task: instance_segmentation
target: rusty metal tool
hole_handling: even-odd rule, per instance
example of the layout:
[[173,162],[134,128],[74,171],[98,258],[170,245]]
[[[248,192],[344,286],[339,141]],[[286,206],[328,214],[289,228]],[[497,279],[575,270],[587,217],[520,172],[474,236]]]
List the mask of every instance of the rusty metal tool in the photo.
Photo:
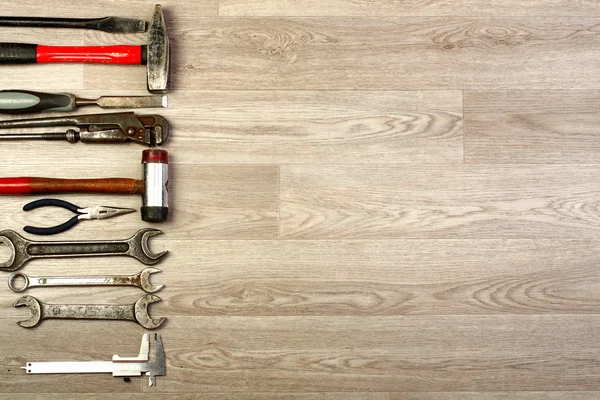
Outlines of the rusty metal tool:
[[72,373],[111,373],[116,377],[125,377],[147,375],[149,378],[149,386],[156,386],[156,376],[164,376],[166,372],[166,363],[163,343],[160,335],[155,333],[154,360],[150,360],[150,333],[143,334],[139,355],[135,357],[121,357],[113,354],[112,361],[78,361],[56,362],[27,362],[25,366],[20,368],[25,370],[27,374],[49,374]]
[[165,143],[169,134],[169,125],[166,119],[159,115],[137,115],[132,112],[123,112],[119,113],[110,113],[37,118],[0,121],[0,129],[46,128],[51,127],[74,126],[80,130],[69,129],[65,132],[27,133],[0,134],[0,140],[61,140],[73,143],[79,142],[86,143],[116,143],[133,142],[149,146],[159,146]]
[[168,219],[168,152],[160,149],[147,149],[142,152],[143,180],[120,178],[96,179],[66,179],[27,177],[20,177],[0,178],[0,195],[19,195],[61,193],[89,193],[140,194],[143,199],[143,205],[141,209],[142,220],[149,222],[163,222]]
[[[158,273],[162,270],[155,268],[146,268],[134,275],[118,275],[96,276],[30,276],[19,272],[11,274],[8,279],[8,285],[10,289],[16,292],[22,292],[30,288],[40,287],[89,286],[132,286],[140,288],[148,293],[155,293],[162,289],[165,285],[154,285],[150,283],[150,275],[154,273]],[[20,286],[16,283],[20,279],[24,280],[24,284]]]
[[110,46],[47,46],[35,44],[19,43],[0,43],[0,63],[11,64],[34,63],[77,62],[117,64],[131,64],[146,65],[147,79],[147,88],[151,93],[162,94],[168,93],[170,65],[170,55],[169,40],[165,21],[161,5],[156,5],[152,22],[149,29],[147,45],[143,46],[124,45]]
[[135,209],[103,206],[95,206],[83,208],[63,200],[57,199],[40,199],[26,204],[23,208],[24,212],[47,206],[53,206],[67,209],[77,214],[73,217],[64,223],[53,227],[40,228],[40,227],[26,226],[22,229],[27,233],[41,235],[51,235],[67,231],[83,220],[104,219],[113,217],[137,211]]
[[0,263],[0,271],[16,271],[31,259],[44,258],[86,257],[97,256],[130,256],[147,265],[155,265],[166,256],[167,250],[156,254],[151,252],[148,245],[149,238],[163,232],[159,230],[150,228],[140,230],[129,239],[121,240],[87,241],[34,241],[28,240],[11,230],[0,231],[0,242],[8,246],[10,254],[8,260]]
[[45,17],[2,16],[0,19],[0,26],[17,27],[54,28],[90,29],[99,30],[110,33],[137,33],[145,31],[147,26],[146,21],[137,19],[119,17],[113,16],[97,18],[67,18]]
[[0,113],[7,114],[25,114],[45,111],[54,112],[68,112],[73,111],[76,107],[94,105],[107,109],[124,108],[166,108],[168,105],[167,95],[157,96],[104,96],[93,99],[80,98],[70,93],[50,93],[22,90],[4,90],[0,92]]
[[155,318],[151,318],[148,312],[148,308],[150,304],[160,301],[160,298],[151,294],[147,294],[138,299],[134,304],[126,305],[105,305],[85,304],[81,305],[59,304],[48,304],[41,302],[34,297],[27,295],[21,297],[12,305],[15,307],[28,307],[30,311],[30,315],[28,319],[16,322],[18,325],[25,328],[31,328],[39,324],[42,320],[49,319],[88,319],[111,320],[123,320],[136,322],[146,329],[157,329],[166,319],[165,317]]

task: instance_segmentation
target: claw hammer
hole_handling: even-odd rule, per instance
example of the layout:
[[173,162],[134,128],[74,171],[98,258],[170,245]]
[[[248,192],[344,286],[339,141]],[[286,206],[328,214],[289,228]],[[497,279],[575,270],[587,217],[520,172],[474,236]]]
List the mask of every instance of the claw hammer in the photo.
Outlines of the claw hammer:
[[141,209],[142,220],[148,222],[163,222],[167,220],[168,214],[168,152],[164,150],[154,149],[143,150],[142,158],[143,170],[143,180],[123,178],[89,179],[65,179],[30,177],[18,177],[0,178],[0,195],[18,195],[64,193],[100,193],[123,194],[138,194],[142,196],[143,202]]

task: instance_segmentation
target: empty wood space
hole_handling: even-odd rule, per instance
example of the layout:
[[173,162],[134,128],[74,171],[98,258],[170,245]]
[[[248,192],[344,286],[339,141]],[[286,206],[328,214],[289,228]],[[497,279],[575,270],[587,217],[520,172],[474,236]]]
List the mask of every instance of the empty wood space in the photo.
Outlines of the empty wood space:
[[[22,294],[0,287],[0,400],[56,399],[363,400],[594,400],[600,398],[600,238],[600,5],[597,1],[281,0],[169,0],[162,3],[171,38],[172,82],[168,108],[135,111],[166,116],[170,124],[170,219],[164,224],[144,224],[138,212],[107,220],[85,221],[68,232],[48,238],[22,234],[34,240],[123,239],[148,226],[164,231],[150,240],[153,251],[170,250],[151,282],[165,285],[150,313],[169,319],[160,329],[167,356],[167,373],[150,389],[146,377],[126,381],[106,375],[26,375],[21,368],[26,362],[110,360],[113,355],[136,356],[143,327],[122,321],[45,321],[31,330],[14,323],[26,317],[26,310],[11,306]],[[21,142],[0,142],[0,175],[76,178],[142,177],[141,145]],[[1,66],[0,88],[74,93],[82,97],[147,94],[145,66],[49,64]],[[3,0],[0,15],[95,17],[113,15],[150,20],[155,2]],[[96,31],[0,27],[2,42],[78,45],[144,44],[148,34],[112,34]],[[137,273],[145,266],[130,257],[31,260],[20,272],[30,275],[124,275]],[[132,304],[144,293],[136,288],[37,288],[24,292],[50,304]],[[24,204],[39,197],[5,196],[0,200],[0,228],[21,232],[24,225],[55,225],[71,217],[64,209],[21,210]],[[140,208],[140,196],[67,194],[54,196],[82,206],[103,205]],[[76,110],[80,114],[116,111],[87,107]],[[8,259],[8,248],[0,245],[0,260]]]

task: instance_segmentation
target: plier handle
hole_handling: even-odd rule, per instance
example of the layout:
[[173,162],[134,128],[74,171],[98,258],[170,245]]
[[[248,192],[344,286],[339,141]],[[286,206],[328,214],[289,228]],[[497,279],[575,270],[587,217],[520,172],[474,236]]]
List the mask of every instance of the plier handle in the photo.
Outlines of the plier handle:
[[135,212],[135,209],[129,208],[124,208],[101,206],[95,206],[86,208],[82,208],[78,206],[63,200],[47,198],[31,202],[22,207],[24,211],[28,211],[42,207],[49,206],[61,207],[79,215],[76,215],[67,221],[57,226],[44,228],[29,226],[23,228],[25,232],[38,235],[50,235],[60,233],[68,230],[79,223],[81,220],[104,219],[131,212]]

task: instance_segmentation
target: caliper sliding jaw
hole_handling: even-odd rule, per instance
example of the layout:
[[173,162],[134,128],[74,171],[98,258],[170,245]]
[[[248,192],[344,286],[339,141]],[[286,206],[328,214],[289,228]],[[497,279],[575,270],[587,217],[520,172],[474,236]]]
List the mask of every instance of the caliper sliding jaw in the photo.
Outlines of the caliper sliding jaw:
[[149,386],[154,386],[156,383],[156,376],[165,376],[166,364],[163,343],[160,335],[155,334],[155,356],[154,360],[149,360],[150,348],[150,333],[143,334],[139,355],[136,357],[121,357],[113,354],[112,361],[56,362],[27,362],[25,367],[20,367],[26,370],[26,374],[47,374],[70,373],[111,373],[116,377],[126,377],[146,375],[149,377]]

